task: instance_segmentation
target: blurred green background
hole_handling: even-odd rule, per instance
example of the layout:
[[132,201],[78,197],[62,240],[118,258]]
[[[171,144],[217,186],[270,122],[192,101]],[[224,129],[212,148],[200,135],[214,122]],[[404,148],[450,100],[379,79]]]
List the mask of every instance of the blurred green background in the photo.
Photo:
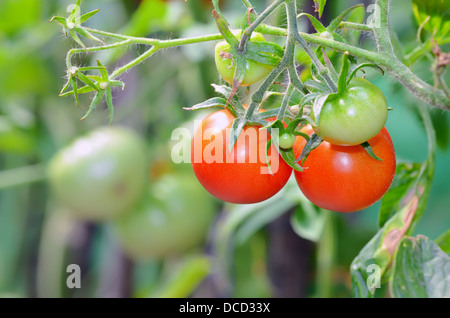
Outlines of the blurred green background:
[[[217,214],[215,220],[208,229],[208,239],[196,248],[160,259],[136,260],[124,254],[108,222],[94,224],[67,218],[54,203],[45,178],[45,167],[55,153],[76,138],[108,123],[108,112],[104,103],[86,120],[79,122],[90,102],[90,96],[81,96],[82,110],[77,108],[72,97],[57,97],[65,81],[65,57],[68,50],[77,44],[63,34],[60,25],[48,22],[53,15],[67,16],[66,8],[74,1],[52,0],[1,0],[0,5],[0,297],[88,297],[225,296],[242,297],[287,296],[332,296],[347,297],[351,295],[348,270],[350,263],[362,247],[377,231],[378,203],[365,211],[348,215],[333,213],[336,226],[329,253],[334,255],[329,286],[321,283],[318,244],[298,237],[290,227],[289,216],[299,203],[281,204],[288,197],[301,195],[294,185],[268,203],[247,207],[224,205],[204,193],[205,200],[212,201]],[[164,50],[120,78],[126,83],[125,91],[114,91],[116,111],[114,125],[128,127],[144,138],[149,148],[149,175],[169,172],[175,175],[192,172],[188,163],[176,168],[169,161],[171,131],[190,122],[197,115],[181,110],[214,96],[211,84],[219,81],[214,62],[214,42]],[[169,1],[85,0],[82,4],[82,13],[99,8],[100,12],[86,24],[90,27],[107,31],[166,39],[217,32],[208,1]],[[415,162],[425,160],[427,152],[426,136],[416,110],[416,100],[389,76],[370,71],[367,78],[382,89],[392,110],[386,123],[395,145],[398,160]],[[435,176],[427,209],[415,232],[434,239],[450,227],[450,163],[448,112],[432,110],[439,143]],[[410,1],[395,1],[391,12],[393,27],[406,52],[415,47],[416,27],[412,14]],[[123,64],[145,50],[144,46],[136,46],[126,50],[91,54],[75,58],[80,65],[87,65],[98,59],[110,67]],[[67,266],[72,263],[79,264],[82,270],[82,289],[66,288]],[[230,21],[237,23],[245,11],[240,1],[221,1],[224,13]],[[359,1],[330,1],[323,21],[333,17]],[[427,80],[431,79],[428,62],[422,61],[414,65],[414,71]],[[278,12],[268,19],[275,24],[285,21],[282,13]],[[362,33],[360,45],[373,46],[374,40]],[[252,0],[259,13],[270,1]],[[326,244],[321,240],[321,253],[326,253]],[[305,10],[312,10],[312,4],[308,1],[304,6]],[[189,183],[199,183],[191,173]],[[307,22],[302,20],[301,27],[308,31]],[[240,217],[250,222],[239,222]],[[176,196],[166,200],[179,200]]]

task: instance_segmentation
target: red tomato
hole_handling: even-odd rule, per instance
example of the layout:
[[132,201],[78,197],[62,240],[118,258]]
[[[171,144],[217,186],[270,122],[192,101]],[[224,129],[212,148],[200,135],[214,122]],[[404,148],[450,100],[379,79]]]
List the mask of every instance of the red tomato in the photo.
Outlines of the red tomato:
[[269,150],[269,158],[272,174],[269,171],[265,158],[265,151],[267,142],[270,138],[270,134],[265,130],[261,130],[256,126],[245,126],[236,143],[231,153],[229,149],[229,136],[234,117],[228,110],[221,110],[211,114],[204,119],[196,131],[191,144],[191,160],[193,169],[202,186],[216,197],[224,201],[235,203],[254,203],[263,201],[271,197],[281,190],[288,180],[292,172],[292,168],[284,161],[272,144]]
[[[362,146],[343,146],[333,145],[324,141],[321,145],[311,152],[302,166],[305,168],[303,172],[295,171],[295,176],[300,189],[309,200],[318,206],[326,209],[341,212],[352,212],[361,210],[375,203],[385,194],[391,184],[395,174],[396,162],[393,144],[387,129],[383,128],[376,136],[368,140],[374,152],[383,161],[378,161],[369,155]],[[299,157],[306,142],[303,137],[297,137],[294,146],[295,157]],[[308,127],[303,130],[309,135],[313,134],[312,128]]]

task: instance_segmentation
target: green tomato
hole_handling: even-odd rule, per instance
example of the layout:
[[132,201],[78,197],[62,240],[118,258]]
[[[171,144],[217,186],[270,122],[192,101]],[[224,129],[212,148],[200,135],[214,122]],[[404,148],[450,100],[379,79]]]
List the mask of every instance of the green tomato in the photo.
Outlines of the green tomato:
[[287,133],[285,133],[281,135],[279,139],[279,144],[280,148],[285,149],[291,149],[295,141],[295,135]]
[[216,209],[212,198],[195,179],[194,174],[190,172],[164,175],[149,186],[141,201],[132,209],[114,222],[114,226],[120,243],[128,255],[135,259],[160,259],[172,254],[181,253],[202,244],[213,221]]
[[148,178],[148,158],[145,143],[132,131],[121,128],[106,127],[98,129],[76,140],[69,146],[61,150],[52,158],[48,168],[48,179],[52,190],[59,202],[73,212],[75,216],[83,219],[97,221],[110,219],[130,208],[140,197],[145,189]]
[[[226,41],[222,41],[217,43],[215,47],[215,61],[217,69],[219,73],[228,83],[232,83],[235,71],[235,63],[232,59],[228,58],[221,57],[221,52],[225,52],[230,53],[231,47]],[[246,64],[245,75],[243,80],[240,86],[248,86],[253,84],[257,82],[263,78],[272,70],[273,70],[274,66],[262,64],[262,63],[247,59]],[[250,41],[261,42],[266,41],[263,35],[253,31]],[[237,33],[238,38],[241,38],[240,33]]]
[[344,92],[340,95],[330,96],[324,104],[320,112],[319,118],[313,114],[312,118],[316,117],[316,126],[314,130],[319,137],[332,144],[347,146],[360,144],[370,139],[378,134],[384,126],[387,118],[387,103],[385,97],[380,89],[366,80],[361,78],[354,78]]

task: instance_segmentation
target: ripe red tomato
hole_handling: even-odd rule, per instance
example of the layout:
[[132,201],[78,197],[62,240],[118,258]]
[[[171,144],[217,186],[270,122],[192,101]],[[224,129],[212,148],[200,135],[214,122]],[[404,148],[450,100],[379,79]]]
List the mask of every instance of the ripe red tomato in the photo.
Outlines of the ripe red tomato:
[[229,149],[229,136],[234,117],[228,110],[221,110],[211,114],[205,118],[195,132],[191,145],[191,160],[193,169],[202,186],[216,197],[224,201],[235,203],[254,203],[263,201],[271,197],[281,190],[288,180],[292,172],[292,168],[284,161],[272,144],[269,150],[269,158],[273,175],[269,173],[265,158],[265,151],[267,142],[270,138],[270,134],[265,130],[261,130],[256,126],[245,126],[236,143],[231,153]]
[[[331,144],[325,141],[318,147],[312,151],[302,165],[305,169],[301,172],[294,171],[298,185],[305,196],[316,205],[325,209],[341,212],[352,212],[361,210],[375,203],[385,194],[391,184],[395,174],[396,162],[393,144],[387,129],[383,127],[381,131],[369,141],[374,153],[383,161],[378,161],[369,155],[362,146],[340,146]],[[306,142],[303,137],[297,137],[294,146],[295,157],[299,157]],[[309,136],[314,131],[308,127],[303,129]]]

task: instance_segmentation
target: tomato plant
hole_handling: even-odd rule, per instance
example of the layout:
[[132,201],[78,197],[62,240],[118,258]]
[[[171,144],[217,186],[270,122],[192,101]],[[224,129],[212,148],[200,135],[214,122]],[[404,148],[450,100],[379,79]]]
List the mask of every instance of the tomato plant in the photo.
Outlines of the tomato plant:
[[315,132],[324,140],[334,144],[347,146],[360,144],[377,135],[384,125],[387,118],[387,105],[385,97],[380,89],[363,78],[353,78],[343,93],[329,96],[320,111],[320,115],[316,117],[316,121],[317,127],[314,127]]
[[275,147],[271,146],[268,152],[273,175],[269,172],[265,157],[266,142],[271,138],[266,130],[260,130],[258,126],[245,126],[232,151],[229,150],[229,133],[235,117],[227,110],[219,110],[206,117],[196,131],[192,140],[191,153],[191,161],[194,172],[201,184],[214,196],[224,201],[235,203],[253,203],[263,201],[275,195],[286,183],[292,172],[292,168],[287,165],[279,155]]
[[[396,163],[394,147],[387,129],[383,128],[376,136],[369,140],[372,150],[382,161],[377,160],[370,156],[362,146],[339,146],[324,141],[315,149],[311,152],[303,164],[304,170],[294,172],[298,185],[305,196],[313,203],[325,209],[341,212],[352,212],[361,210],[375,203],[385,194],[392,182],[395,172]],[[303,137],[297,137],[294,147],[295,152],[299,157],[306,142]],[[312,135],[312,129],[309,127],[304,130],[308,135]]]
[[[233,58],[229,54],[232,47],[226,41],[222,41],[217,43],[215,47],[215,61],[217,69],[219,73],[228,83],[232,83],[236,68]],[[248,59],[245,65],[245,75],[242,81],[241,86],[248,86],[253,84],[257,82],[267,75],[274,67],[270,65],[266,65],[259,62]],[[254,32],[251,37],[250,41],[259,42],[265,41],[264,37],[261,33]]]
[[132,257],[139,259],[148,258],[159,259],[173,254],[180,253],[192,248],[200,246],[207,234],[215,214],[215,206],[212,197],[197,183],[192,183],[192,173],[165,174],[150,184],[141,200],[125,214],[115,221],[115,227],[119,241],[127,253]]
[[89,133],[85,136],[77,139],[70,145],[60,151],[52,158],[48,168],[48,177],[51,188],[57,199],[71,210],[78,217],[91,220],[102,220],[112,218],[128,209],[139,198],[143,191],[148,178],[148,162],[146,148],[141,138],[131,131],[123,128],[108,127],[98,129]]

